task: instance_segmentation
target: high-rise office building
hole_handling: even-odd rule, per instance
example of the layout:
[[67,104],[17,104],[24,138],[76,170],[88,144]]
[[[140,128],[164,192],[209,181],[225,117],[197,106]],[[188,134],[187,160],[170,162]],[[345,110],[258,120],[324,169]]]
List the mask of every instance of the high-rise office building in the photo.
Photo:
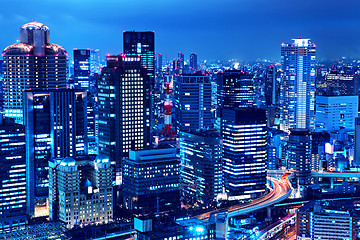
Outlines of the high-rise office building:
[[326,130],[330,132],[339,130],[343,128],[352,132],[355,128],[355,118],[358,117],[358,96],[317,96],[316,99],[316,126],[315,126],[317,130]]
[[163,54],[159,53],[156,55],[156,71],[159,71],[157,72],[161,71],[163,62],[162,55]]
[[68,70],[67,66],[68,58],[66,50],[62,47],[56,44],[50,43],[50,31],[48,27],[41,23],[35,22],[31,22],[20,27],[20,43],[13,44],[5,48],[3,52],[4,64],[4,112],[5,116],[15,118],[17,123],[23,123],[23,113],[22,94],[25,90],[36,89],[48,90],[51,89],[62,89],[66,88]]
[[184,55],[183,53],[179,52],[178,55],[179,63],[179,67],[180,69],[184,69],[185,64]]
[[1,150],[0,159],[0,211],[0,229],[23,225],[27,223],[26,204],[26,170],[25,147],[25,129],[23,125],[15,124],[14,119],[0,116],[0,152]]
[[97,156],[85,155],[74,158],[70,157],[60,158],[53,158],[49,160],[49,216],[50,220],[59,220],[65,223],[67,228],[71,229],[76,226],[82,227],[87,225],[106,224],[113,221],[113,199],[112,176],[112,170],[108,157],[101,155]]
[[300,185],[305,185],[310,184],[311,178],[311,136],[307,130],[293,129],[290,134],[288,142],[287,158],[288,164],[288,169],[295,170],[295,175]]
[[90,84],[90,55],[90,49],[73,49],[74,65],[74,85],[75,89],[88,89]]
[[217,75],[217,79],[218,105],[219,109],[226,108],[238,108],[255,107],[255,92],[253,79],[253,75],[247,73],[243,71],[237,70],[227,70]]
[[100,74],[101,72],[101,53],[99,49],[93,49],[91,50],[90,51],[90,72],[92,75],[95,74]]
[[197,71],[198,67],[197,66],[197,54],[195,53],[191,53],[190,56],[190,67],[192,71]]
[[332,71],[331,73],[326,74],[326,80],[327,94],[332,95],[340,95],[345,96],[343,95],[352,96],[358,94],[355,90],[356,83],[355,81],[356,79],[354,75],[347,74],[343,73],[340,73],[336,71]]
[[123,50],[124,54],[132,54],[141,56],[141,67],[145,68],[146,72],[149,77],[146,81],[149,81],[150,87],[151,107],[150,116],[150,124],[153,128],[155,124],[153,116],[154,109],[157,104],[154,93],[155,91],[155,44],[154,33],[153,31],[143,32],[128,31],[124,31],[123,36]]
[[27,200],[28,214],[38,216],[43,215],[47,215],[47,207],[46,203],[48,195],[48,160],[52,157],[65,157],[69,156],[82,155],[87,153],[87,120],[86,115],[87,111],[86,92],[64,89],[65,90],[43,91],[37,90],[24,92],[24,118],[26,138],[27,188]]
[[128,156],[129,150],[141,150],[150,148],[150,116],[151,112],[150,87],[149,77],[145,69],[141,65],[141,57],[138,55],[123,54],[116,56],[107,56],[107,66],[102,69],[102,73],[98,80],[99,134],[99,153],[109,156],[111,162],[116,164],[116,173],[120,178],[121,166],[121,159]]
[[358,117],[356,118],[355,119],[355,137],[354,154],[354,162],[356,166],[360,166],[360,118]]
[[175,105],[176,127],[177,131],[184,131],[201,129],[212,128],[213,124],[213,120],[211,110],[212,90],[210,76],[199,74],[201,73],[195,73],[197,74],[181,75],[176,76],[174,86],[175,94]]
[[168,148],[166,149],[158,149],[135,151],[130,150],[129,157],[123,160],[123,178],[124,206],[136,214],[146,214],[167,211],[174,211],[180,207],[180,185],[179,172],[180,162],[176,155],[176,148]]
[[272,106],[276,104],[278,104],[280,92],[280,83],[277,79],[278,76],[277,71],[277,67],[273,65],[272,65],[266,70],[265,81],[265,86],[264,90],[266,103],[267,106]]
[[316,45],[309,40],[311,39],[299,39],[293,39],[293,42],[288,44],[283,43],[281,46],[281,62],[283,74],[281,79],[280,100],[280,116],[281,120],[280,125],[280,129],[287,131],[290,129],[300,128],[305,129],[314,129],[315,119],[315,59]]
[[206,206],[215,202],[218,194],[222,193],[222,188],[223,184],[222,179],[222,147],[220,134],[216,131],[210,130],[208,131],[195,131],[186,133],[182,132],[180,135],[180,149],[181,167],[180,171],[181,183],[181,191],[184,199],[190,202],[200,204]]
[[229,195],[236,199],[253,198],[265,193],[266,187],[266,172],[267,150],[267,144],[266,111],[261,109],[250,108],[244,109],[238,108],[232,109],[226,107],[223,111],[222,127],[221,129],[223,140],[223,168],[225,189]]

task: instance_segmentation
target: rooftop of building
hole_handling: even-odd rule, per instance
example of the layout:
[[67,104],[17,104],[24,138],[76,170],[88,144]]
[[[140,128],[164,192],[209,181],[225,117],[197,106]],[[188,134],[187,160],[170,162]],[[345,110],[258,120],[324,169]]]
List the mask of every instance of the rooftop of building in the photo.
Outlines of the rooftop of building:
[[22,26],[21,29],[39,29],[48,31],[50,29],[44,24],[39,22],[33,21],[34,22],[27,23]]

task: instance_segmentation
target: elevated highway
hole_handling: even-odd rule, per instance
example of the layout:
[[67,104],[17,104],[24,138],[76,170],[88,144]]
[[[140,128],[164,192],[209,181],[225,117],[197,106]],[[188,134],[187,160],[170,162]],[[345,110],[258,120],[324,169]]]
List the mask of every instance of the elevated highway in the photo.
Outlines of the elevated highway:
[[282,176],[280,180],[270,177],[267,178],[273,183],[273,189],[266,195],[262,197],[256,199],[248,203],[242,204],[220,209],[207,212],[195,217],[204,220],[208,220],[211,214],[215,214],[215,213],[227,211],[229,218],[234,217],[240,215],[244,215],[257,210],[268,207],[281,202],[288,198],[292,194],[292,189],[291,184],[288,178],[293,176],[293,173],[285,172]]

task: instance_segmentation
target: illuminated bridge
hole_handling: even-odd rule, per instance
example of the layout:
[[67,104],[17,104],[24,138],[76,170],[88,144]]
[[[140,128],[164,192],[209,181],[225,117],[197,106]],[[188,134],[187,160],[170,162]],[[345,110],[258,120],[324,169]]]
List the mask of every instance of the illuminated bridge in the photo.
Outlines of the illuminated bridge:
[[292,192],[292,188],[289,180],[294,174],[290,172],[286,172],[282,175],[280,180],[270,177],[267,178],[272,182],[273,188],[268,194],[262,197],[256,199],[248,203],[237,205],[208,212],[202,214],[195,217],[204,220],[208,220],[210,215],[213,214],[226,211],[228,212],[228,218],[234,217],[240,215],[244,215],[257,210],[268,207],[281,202],[288,198]]

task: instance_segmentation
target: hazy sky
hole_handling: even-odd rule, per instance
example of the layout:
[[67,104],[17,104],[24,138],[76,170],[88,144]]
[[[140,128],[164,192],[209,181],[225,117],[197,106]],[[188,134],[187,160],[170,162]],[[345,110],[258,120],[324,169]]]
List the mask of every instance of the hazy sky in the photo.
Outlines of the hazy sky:
[[197,52],[199,60],[212,59],[226,59],[235,58],[240,60],[267,59],[280,60],[280,44],[297,37],[310,38],[316,43],[318,59],[327,58],[349,57],[360,58],[360,0],[216,0],[63,0],[20,0],[0,0],[0,26],[2,30],[0,36],[0,48],[2,49],[19,39],[19,28],[24,24],[30,21],[42,22],[51,29],[51,42],[59,44],[66,48],[71,57],[73,48],[100,48],[103,54],[118,54],[122,52],[122,31],[127,30],[143,31],[148,30],[155,30],[156,52],[163,54],[165,58],[172,59],[176,57],[178,52],[184,52],[187,61],[191,52]]

